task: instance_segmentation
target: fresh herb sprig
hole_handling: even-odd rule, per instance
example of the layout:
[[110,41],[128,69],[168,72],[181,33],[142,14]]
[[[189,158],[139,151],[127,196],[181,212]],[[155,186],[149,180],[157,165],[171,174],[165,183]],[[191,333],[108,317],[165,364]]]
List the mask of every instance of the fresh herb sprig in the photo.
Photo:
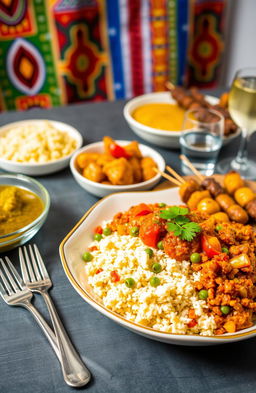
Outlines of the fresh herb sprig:
[[201,227],[197,223],[190,221],[187,215],[189,213],[189,209],[175,206],[160,211],[160,218],[164,219],[168,221],[167,226],[168,231],[173,232],[175,236],[179,237],[183,240],[192,241],[195,236],[201,231]]

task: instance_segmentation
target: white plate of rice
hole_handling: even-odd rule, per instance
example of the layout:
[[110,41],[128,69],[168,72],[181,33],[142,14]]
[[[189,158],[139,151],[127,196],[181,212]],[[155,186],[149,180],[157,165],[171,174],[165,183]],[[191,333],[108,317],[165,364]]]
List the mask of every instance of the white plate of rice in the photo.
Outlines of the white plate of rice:
[[[111,220],[116,213],[127,210],[133,205],[141,203],[158,203],[163,202],[169,205],[181,204],[177,188],[157,191],[115,194],[105,197],[94,205],[81,219],[60,244],[60,254],[64,270],[69,280],[80,295],[91,305],[96,309],[119,324],[137,333],[149,338],[169,343],[183,345],[211,345],[237,341],[256,335],[256,330],[254,326],[233,334],[214,335],[215,323],[213,317],[208,315],[206,301],[198,299],[193,284],[199,273],[192,272],[189,261],[178,262],[168,257],[162,250],[154,251],[154,262],[160,262],[163,268],[158,274],[161,284],[155,288],[148,284],[153,274],[144,245],[139,237],[121,236],[116,233],[106,236],[98,242],[92,240],[94,228]],[[195,326],[189,327],[189,320],[188,312],[192,307],[195,311],[199,323]],[[82,255],[89,248],[97,245],[97,250],[92,250],[93,259],[89,262],[83,262]],[[124,278],[132,277],[136,282],[136,287],[132,290],[125,285]],[[123,279],[117,282],[110,280],[111,271],[116,271]]]
[[40,176],[56,172],[63,169],[69,165],[70,159],[74,152],[82,146],[83,140],[81,135],[74,127],[62,122],[44,119],[30,119],[7,124],[0,128],[0,167],[9,172],[21,173],[26,175],[35,176]]

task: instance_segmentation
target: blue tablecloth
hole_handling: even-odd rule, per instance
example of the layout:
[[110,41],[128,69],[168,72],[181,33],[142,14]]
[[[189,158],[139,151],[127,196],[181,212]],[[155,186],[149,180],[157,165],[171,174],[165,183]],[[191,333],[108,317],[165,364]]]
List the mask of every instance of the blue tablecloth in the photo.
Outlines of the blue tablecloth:
[[[75,291],[64,274],[60,261],[58,251],[59,243],[86,211],[97,199],[78,186],[68,168],[58,173],[37,179],[49,190],[51,198],[51,207],[47,221],[33,240],[37,243],[41,251],[54,284],[51,294],[72,340],[94,376],[89,385],[82,389],[94,393],[145,393],[184,392],[207,393],[211,392],[226,393],[246,392],[252,393],[256,392],[256,338],[234,344],[212,347],[186,347],[169,345],[147,339],[133,333],[116,324],[89,306]],[[61,393],[73,391],[64,383],[58,362],[50,346],[29,312],[21,308],[8,307],[0,298],[0,393]],[[83,104],[57,108],[45,111],[37,109],[21,113],[3,113],[0,117],[0,125],[17,120],[33,118],[46,118],[66,122],[74,126],[83,134],[85,144],[100,140],[105,135],[110,135],[114,138],[133,140],[138,139],[126,124],[122,116],[123,100],[111,103]],[[170,165],[180,172],[179,152],[157,148]],[[238,146],[238,139],[222,149],[221,158],[234,155]],[[49,320],[45,306],[40,296],[36,294],[34,303]],[[17,250],[13,250],[7,254],[19,269]],[[255,142],[250,145],[250,154],[255,156]]]

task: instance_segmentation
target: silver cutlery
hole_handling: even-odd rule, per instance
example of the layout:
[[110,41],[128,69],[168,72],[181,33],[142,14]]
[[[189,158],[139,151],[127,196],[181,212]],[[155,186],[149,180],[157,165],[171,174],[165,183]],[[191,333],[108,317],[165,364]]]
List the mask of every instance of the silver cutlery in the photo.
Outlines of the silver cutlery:
[[5,261],[0,257],[0,294],[6,303],[11,306],[21,306],[25,308],[30,311],[43,331],[46,335],[56,354],[60,360],[60,355],[57,342],[56,337],[52,330],[38,311],[31,302],[33,295],[32,293],[26,286],[11,262],[8,257],[5,257]]
[[68,385],[75,387],[83,386],[89,382],[91,377],[90,373],[82,361],[72,344],[66,332],[58,315],[52,300],[48,292],[48,290],[53,286],[42,258],[36,245],[28,245],[29,253],[25,245],[19,248],[19,256],[23,279],[26,286],[30,291],[40,293],[43,297],[48,308],[52,321],[58,345],[61,365],[64,379]]

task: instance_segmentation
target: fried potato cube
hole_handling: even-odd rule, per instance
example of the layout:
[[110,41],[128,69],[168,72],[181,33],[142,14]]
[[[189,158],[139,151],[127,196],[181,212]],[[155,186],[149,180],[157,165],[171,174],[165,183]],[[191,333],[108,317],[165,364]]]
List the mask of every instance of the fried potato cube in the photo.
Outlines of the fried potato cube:
[[139,143],[137,141],[133,141],[128,144],[129,145],[124,146],[125,151],[131,156],[133,157],[142,158],[142,155],[139,147]]
[[83,176],[92,181],[97,182],[101,182],[105,179],[105,175],[102,169],[99,165],[94,162],[91,162],[83,171]]
[[100,154],[98,153],[82,153],[77,156],[76,161],[77,164],[80,169],[84,169],[89,163],[94,162],[100,157]]
[[99,157],[96,161],[96,163],[100,166],[104,167],[107,163],[113,161],[115,159],[112,155],[105,153],[104,153],[99,156]]
[[115,142],[112,138],[108,136],[104,136],[103,138],[104,148],[104,152],[108,154],[110,154],[110,146],[113,144],[115,144]]
[[114,185],[124,185],[133,184],[133,170],[131,164],[124,158],[120,158],[112,161],[106,164],[103,169],[104,172],[108,178],[110,182]]
[[133,179],[134,183],[138,183],[142,181],[142,170],[141,166],[140,159],[134,156],[129,159],[129,163],[131,164],[133,172]]
[[157,166],[153,159],[150,157],[145,157],[141,159],[141,164],[143,176],[143,181],[149,180],[150,179],[156,175],[156,173],[154,169],[158,167]]
[[210,198],[210,194],[208,190],[203,190],[205,191],[196,191],[193,193],[192,194],[187,202],[187,204],[190,210],[195,209],[196,209],[200,201],[205,198]]

